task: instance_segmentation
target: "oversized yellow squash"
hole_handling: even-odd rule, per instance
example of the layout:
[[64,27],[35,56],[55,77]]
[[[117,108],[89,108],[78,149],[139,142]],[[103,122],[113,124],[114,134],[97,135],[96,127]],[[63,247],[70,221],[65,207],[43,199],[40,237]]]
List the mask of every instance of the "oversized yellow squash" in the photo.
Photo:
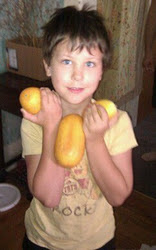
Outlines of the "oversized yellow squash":
[[85,136],[83,130],[83,120],[81,116],[77,114],[71,114],[66,116],[61,120],[61,121],[59,126],[55,144],[54,152],[57,162],[62,166],[67,168],[71,168],[77,165],[81,160],[83,156],[85,148]]

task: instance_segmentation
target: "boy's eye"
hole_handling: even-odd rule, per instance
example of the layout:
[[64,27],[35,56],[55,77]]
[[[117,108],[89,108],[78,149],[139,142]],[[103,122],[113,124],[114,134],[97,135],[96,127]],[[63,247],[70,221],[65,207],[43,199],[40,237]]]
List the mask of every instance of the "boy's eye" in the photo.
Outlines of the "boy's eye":
[[95,65],[96,64],[90,61],[89,61],[85,64],[89,67],[94,67]]
[[72,63],[71,60],[66,59],[62,61],[64,63],[62,64],[69,65]]

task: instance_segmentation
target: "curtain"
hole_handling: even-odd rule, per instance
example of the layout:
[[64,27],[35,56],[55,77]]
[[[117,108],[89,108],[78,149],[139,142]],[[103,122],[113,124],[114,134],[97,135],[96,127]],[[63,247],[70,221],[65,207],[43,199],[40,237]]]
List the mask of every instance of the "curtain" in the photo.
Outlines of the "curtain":
[[97,0],[97,8],[99,12],[103,15],[107,29],[109,33],[111,41],[112,51],[112,57],[111,64],[109,68],[105,70],[101,83],[95,95],[95,99],[106,98],[111,99],[119,105],[122,105],[126,102],[132,99],[136,96],[140,94],[142,85],[142,69],[143,49],[144,41],[143,43],[144,28],[149,7],[150,3],[150,0]]

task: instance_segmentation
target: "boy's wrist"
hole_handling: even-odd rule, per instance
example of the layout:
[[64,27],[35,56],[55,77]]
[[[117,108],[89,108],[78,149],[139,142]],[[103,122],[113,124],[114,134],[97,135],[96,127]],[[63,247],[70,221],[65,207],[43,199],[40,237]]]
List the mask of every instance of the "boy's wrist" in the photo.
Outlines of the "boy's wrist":
[[102,137],[97,137],[93,139],[88,139],[90,138],[86,139],[86,148],[91,148],[91,149],[95,148],[95,149],[99,147],[99,146],[104,144],[104,138]]
[[50,122],[52,123],[44,122],[46,123],[42,125],[44,126],[42,126],[44,131],[48,131],[49,132],[54,131],[58,128],[60,121],[56,121],[58,122]]

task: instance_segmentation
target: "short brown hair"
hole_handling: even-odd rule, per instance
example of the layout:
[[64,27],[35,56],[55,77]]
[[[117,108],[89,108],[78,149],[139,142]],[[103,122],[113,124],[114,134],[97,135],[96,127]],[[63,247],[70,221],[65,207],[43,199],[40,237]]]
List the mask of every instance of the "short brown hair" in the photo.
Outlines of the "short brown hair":
[[92,10],[88,5],[84,5],[82,9],[80,10],[73,6],[69,6],[64,8],[57,9],[52,15],[50,20],[43,28],[44,33],[43,36],[43,55],[44,59],[49,66],[50,64],[54,48],[62,41],[66,39],[69,39],[71,43],[71,50],[81,49],[82,50],[85,46],[89,51],[93,47],[98,46],[100,50],[104,55],[103,60],[104,67],[108,63],[110,56],[110,43],[107,31],[105,27],[103,18],[96,10]]

